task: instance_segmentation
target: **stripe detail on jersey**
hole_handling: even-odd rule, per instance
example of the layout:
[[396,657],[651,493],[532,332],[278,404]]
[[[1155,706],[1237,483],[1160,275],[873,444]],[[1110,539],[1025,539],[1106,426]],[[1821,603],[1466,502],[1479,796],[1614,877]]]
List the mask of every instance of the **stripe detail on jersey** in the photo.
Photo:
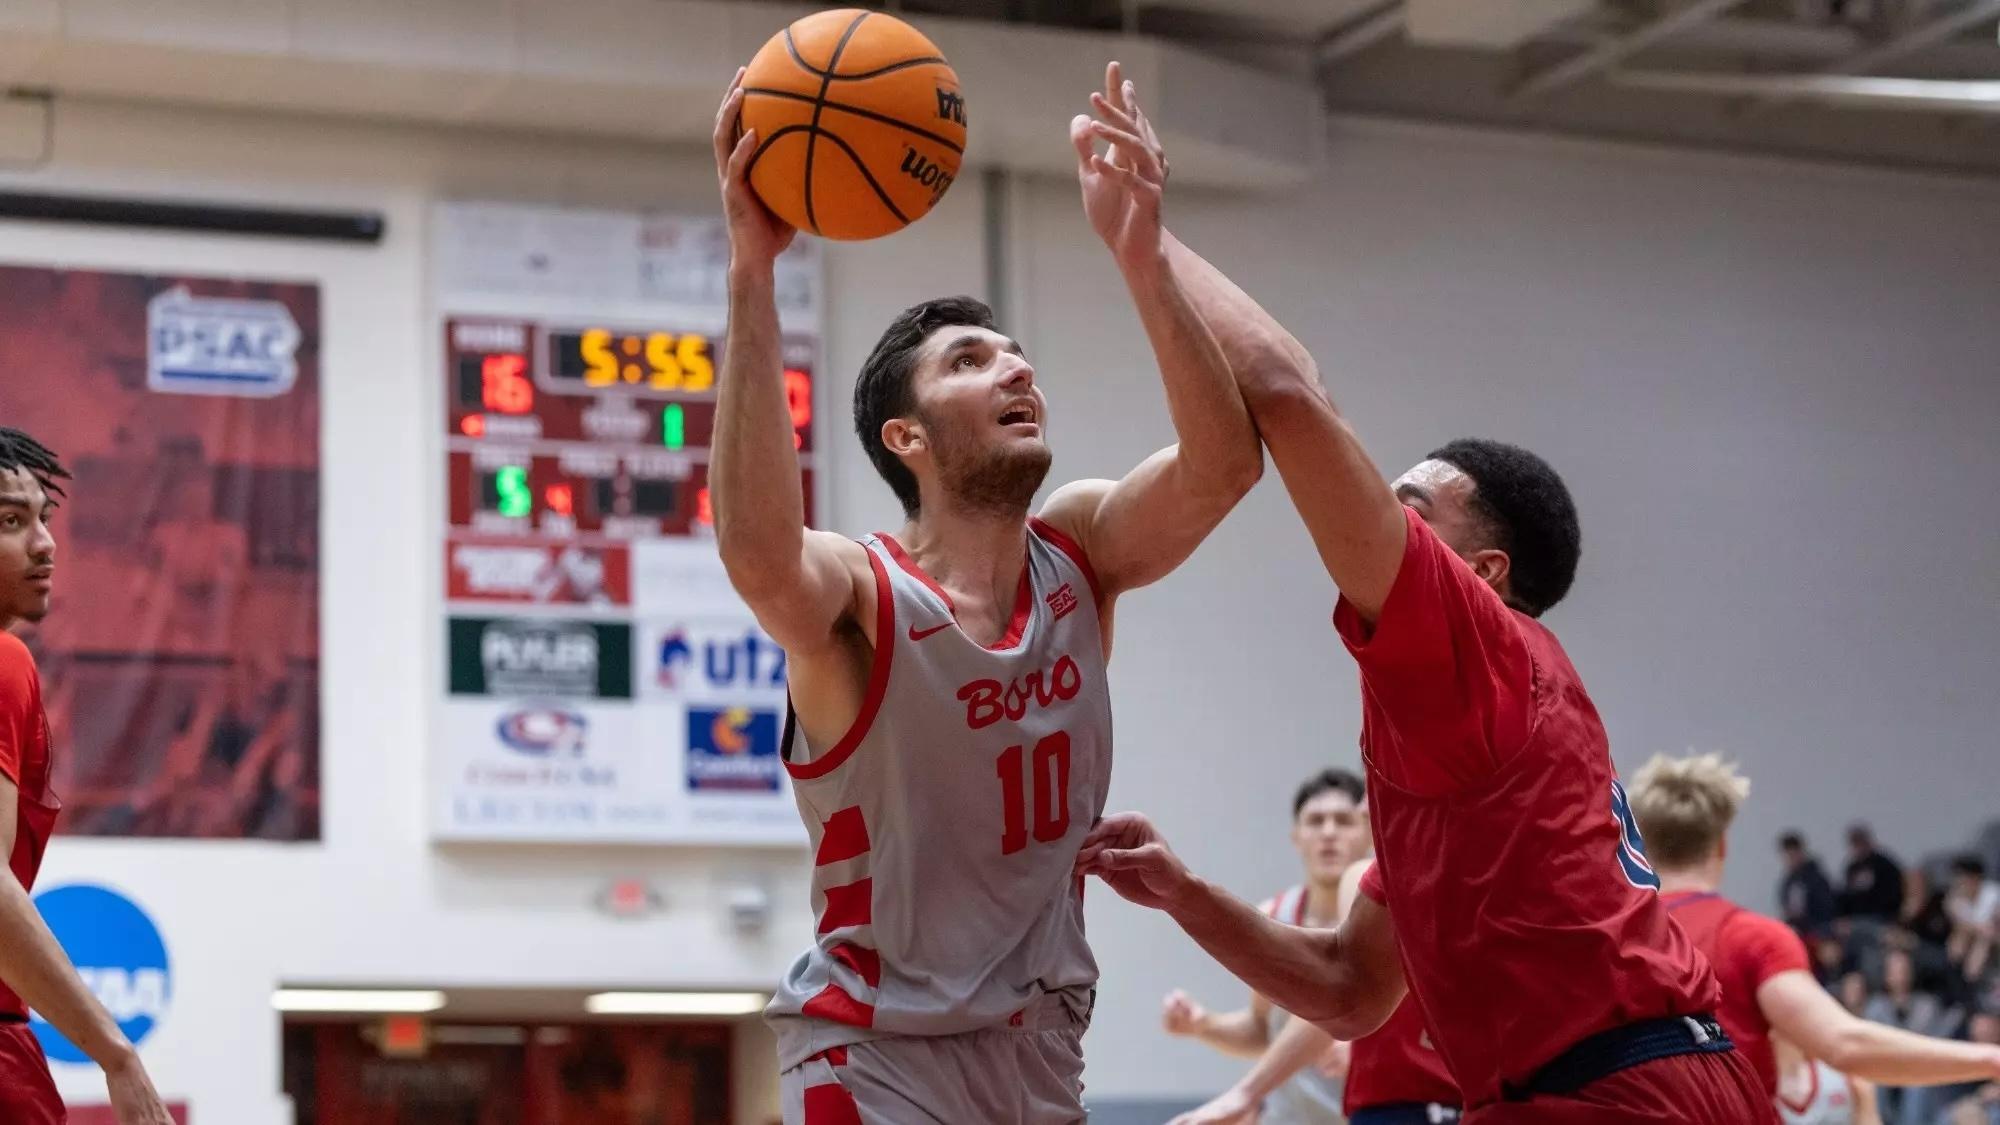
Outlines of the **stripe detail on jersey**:
[[806,763],[783,762],[786,769],[795,780],[810,780],[825,776],[844,762],[860,744],[873,724],[888,686],[893,654],[896,646],[894,600],[887,572],[877,554],[864,546],[874,575],[877,599],[875,645],[864,700],[854,722],[837,743],[824,754]]
[[1031,516],[1028,521],[1031,529],[1040,537],[1064,553],[1084,576],[1091,590],[1095,603],[1101,608],[1103,601],[1103,594],[1098,578],[1080,545],[1069,536],[1040,518]]
[[857,1103],[850,1092],[837,1083],[827,1083],[806,1088],[803,1092],[803,1105],[804,1125],[862,1125]]
[[870,988],[879,988],[881,973],[880,957],[876,950],[863,947],[850,942],[840,942],[827,949],[828,957],[851,970]]
[[[1019,647],[1030,619],[1033,603],[1032,585],[1029,562],[1024,558],[1022,572],[1017,589],[1016,601],[1005,632],[994,644],[982,646],[989,651],[999,652],[1012,650]],[[927,574],[892,536],[878,532],[877,537],[900,567],[927,587],[942,601],[956,622],[956,603],[941,586]]]
[[864,878],[854,883],[825,888],[825,903],[816,932],[823,935],[837,929],[870,925],[872,921],[872,878]]
[[822,826],[822,836],[815,858],[815,866],[823,866],[854,858],[867,853],[871,846],[861,807],[849,806],[836,811]]
[[874,1007],[856,999],[838,984],[830,984],[801,1006],[801,1015],[855,1027],[868,1028],[873,1027]]

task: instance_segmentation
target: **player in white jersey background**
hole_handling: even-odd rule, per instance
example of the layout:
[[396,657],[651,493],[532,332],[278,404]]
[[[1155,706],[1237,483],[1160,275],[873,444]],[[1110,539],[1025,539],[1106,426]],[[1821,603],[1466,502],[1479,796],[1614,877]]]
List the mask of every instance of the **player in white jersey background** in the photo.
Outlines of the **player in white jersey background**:
[[[1262,906],[1266,914],[1288,924],[1332,928],[1340,922],[1339,895],[1344,873],[1371,852],[1362,778],[1350,771],[1328,768],[1303,781],[1294,796],[1290,838],[1301,859],[1305,882],[1287,889]],[[1266,1056],[1291,1017],[1252,989],[1246,1008],[1229,1012],[1211,1012],[1177,988],[1163,1003],[1163,1025],[1170,1034],[1192,1037],[1224,1053],[1254,1060]],[[1338,1125],[1342,1120],[1342,1080],[1330,1073],[1323,1059],[1320,1065],[1300,1068],[1263,1098],[1258,1125]],[[1335,1042],[1330,1051],[1344,1060],[1347,1045]]]
[[1158,364],[1177,441],[1117,480],[1078,481],[1057,489],[1032,521],[1029,507],[1049,468],[1050,407],[1024,350],[970,297],[923,302],[896,318],[864,366],[854,392],[857,436],[909,516],[902,530],[856,541],[803,526],[801,483],[781,369],[772,262],[794,235],[763,207],[743,180],[755,136],[735,137],[741,93],[733,87],[716,118],[715,150],[731,241],[730,308],[710,477],[719,551],[737,591],[788,655],[793,718],[785,758],[813,850],[814,942],[786,976],[767,1013],[778,1037],[784,1119],[793,1125],[941,1121],[956,1125],[1083,1121],[1080,1045],[1096,983],[1072,861],[1103,806],[1112,752],[1106,669],[1114,599],[1164,576],[1190,554],[1260,476],[1263,461],[1231,365],[1295,366],[1304,360],[1242,310],[1243,294],[1161,228],[1166,158],[1114,63],[1103,91],[1071,126],[1085,213],[1116,262]]

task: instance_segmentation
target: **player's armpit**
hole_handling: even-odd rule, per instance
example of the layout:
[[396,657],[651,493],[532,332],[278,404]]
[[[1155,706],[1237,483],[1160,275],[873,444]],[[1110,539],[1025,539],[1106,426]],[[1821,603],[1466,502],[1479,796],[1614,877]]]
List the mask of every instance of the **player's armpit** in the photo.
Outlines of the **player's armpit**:
[[870,644],[874,643],[872,608],[875,587],[866,549],[856,542],[829,532],[806,530],[796,561],[773,560],[759,564],[740,563],[729,568],[730,579],[764,630],[793,658],[833,645],[836,632],[848,624],[859,625]]
[[1255,473],[1235,480],[1201,480],[1181,463],[1178,445],[1155,452],[1120,480],[1088,479],[1065,484],[1050,497],[1039,516],[1082,546],[1099,580],[1101,594],[1107,601],[1121,592],[1156,583],[1184,562],[1257,480]]

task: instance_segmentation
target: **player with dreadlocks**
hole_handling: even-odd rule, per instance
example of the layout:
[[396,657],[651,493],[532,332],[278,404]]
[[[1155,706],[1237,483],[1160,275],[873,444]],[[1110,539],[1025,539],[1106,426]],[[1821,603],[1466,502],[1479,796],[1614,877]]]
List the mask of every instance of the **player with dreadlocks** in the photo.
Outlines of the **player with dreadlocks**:
[[49,526],[69,475],[53,452],[22,431],[0,426],[0,849],[8,858],[13,878],[0,877],[0,1120],[12,1125],[62,1125],[68,1118],[39,1042],[27,1026],[30,1005],[103,1069],[118,1125],[171,1125],[171,1120],[136,1052],[115,1021],[89,991],[32,904],[30,892],[61,805],[51,787],[51,743],[35,661],[24,643],[9,631],[20,622],[38,623],[49,611],[57,545]]

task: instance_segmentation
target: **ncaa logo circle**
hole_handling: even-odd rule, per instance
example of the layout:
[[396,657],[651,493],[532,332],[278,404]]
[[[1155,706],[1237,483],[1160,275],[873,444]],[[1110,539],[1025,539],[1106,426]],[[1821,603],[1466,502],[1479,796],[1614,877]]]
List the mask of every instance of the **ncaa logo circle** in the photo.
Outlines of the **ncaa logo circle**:
[[[108,888],[91,884],[70,884],[49,889],[33,897],[36,906],[76,968],[83,981],[135,1046],[140,1045],[164,1016],[170,997],[169,961],[161,935],[149,916],[131,900]],[[78,1064],[91,1062],[87,1056],[36,1012],[30,1024],[50,1060]]]

